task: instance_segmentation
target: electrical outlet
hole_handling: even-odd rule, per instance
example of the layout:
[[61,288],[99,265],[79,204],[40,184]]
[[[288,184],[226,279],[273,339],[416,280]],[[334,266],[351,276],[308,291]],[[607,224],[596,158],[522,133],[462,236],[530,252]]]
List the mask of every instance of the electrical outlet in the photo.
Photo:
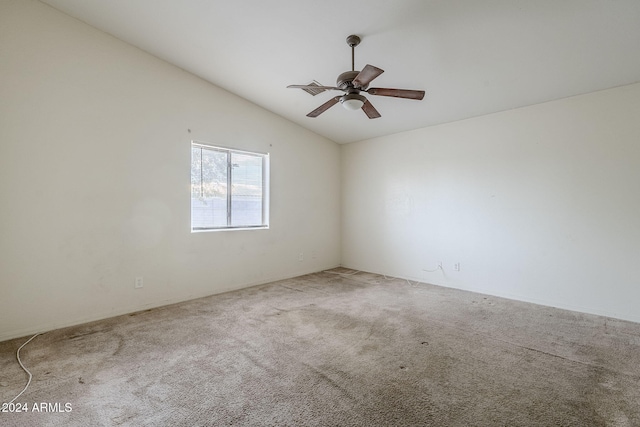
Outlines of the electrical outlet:
[[143,277],[136,277],[135,280],[134,288],[136,289],[143,288],[144,284],[143,281]]
[[304,253],[302,252],[300,252],[298,257],[298,261],[300,262],[304,260]]
[[460,271],[461,268],[460,263],[455,263],[454,266],[454,270],[456,271]]

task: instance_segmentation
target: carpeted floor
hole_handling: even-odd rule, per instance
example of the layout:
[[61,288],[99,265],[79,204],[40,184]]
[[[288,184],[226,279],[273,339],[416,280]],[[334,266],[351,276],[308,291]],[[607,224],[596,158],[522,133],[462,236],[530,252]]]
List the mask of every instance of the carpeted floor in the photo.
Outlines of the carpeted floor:
[[[34,376],[31,385],[17,401],[29,412],[0,414],[0,426],[490,426],[640,426],[640,324],[560,310],[466,292],[382,277],[374,274],[337,269],[51,332],[36,337],[21,352],[21,359]],[[0,402],[7,402],[22,390],[28,377],[18,364],[14,353],[28,337],[0,343]]]

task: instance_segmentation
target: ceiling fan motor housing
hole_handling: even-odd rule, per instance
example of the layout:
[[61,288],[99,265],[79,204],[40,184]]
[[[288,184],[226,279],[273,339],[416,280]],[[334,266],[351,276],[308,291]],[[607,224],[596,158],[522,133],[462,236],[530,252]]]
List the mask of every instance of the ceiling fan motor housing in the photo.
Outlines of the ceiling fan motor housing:
[[[336,82],[336,86],[343,90],[347,90],[351,88],[354,90],[352,82],[355,78],[360,72],[358,71],[348,71],[339,75]],[[357,88],[360,90],[365,90],[368,85]]]

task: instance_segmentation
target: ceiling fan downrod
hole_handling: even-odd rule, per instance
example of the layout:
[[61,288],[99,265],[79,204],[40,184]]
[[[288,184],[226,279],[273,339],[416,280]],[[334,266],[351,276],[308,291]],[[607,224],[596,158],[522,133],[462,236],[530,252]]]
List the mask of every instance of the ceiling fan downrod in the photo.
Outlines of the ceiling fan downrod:
[[352,71],[355,71],[355,47],[360,43],[361,39],[356,35],[349,35],[346,40],[347,44],[351,47],[352,55]]

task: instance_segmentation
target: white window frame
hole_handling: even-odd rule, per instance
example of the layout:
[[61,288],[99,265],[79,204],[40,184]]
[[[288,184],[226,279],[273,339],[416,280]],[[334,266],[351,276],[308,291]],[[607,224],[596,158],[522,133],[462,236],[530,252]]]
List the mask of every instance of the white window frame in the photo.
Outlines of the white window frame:
[[[199,148],[202,150],[208,150],[226,153],[227,157],[227,203],[226,208],[227,222],[226,226],[199,227],[194,227],[193,208],[193,188],[190,192],[190,204],[191,208],[190,223],[192,233],[212,231],[231,230],[244,230],[269,229],[269,158],[269,153],[242,150],[204,143],[197,141],[191,141],[190,148],[190,158],[193,163],[193,148]],[[262,158],[262,220],[260,225],[232,225],[232,216],[233,187],[232,184],[233,166],[231,159],[233,153],[254,156]],[[190,167],[190,175],[193,174]]]

